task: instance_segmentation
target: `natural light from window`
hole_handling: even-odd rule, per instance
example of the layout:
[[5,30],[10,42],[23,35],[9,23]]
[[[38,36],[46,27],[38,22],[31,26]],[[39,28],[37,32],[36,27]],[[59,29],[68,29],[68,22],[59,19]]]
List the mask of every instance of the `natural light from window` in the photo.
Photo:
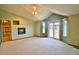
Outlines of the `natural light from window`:
[[67,22],[66,18],[64,19],[63,20],[63,36],[66,37],[67,35]]
[[45,33],[45,22],[42,22],[43,28],[42,33]]

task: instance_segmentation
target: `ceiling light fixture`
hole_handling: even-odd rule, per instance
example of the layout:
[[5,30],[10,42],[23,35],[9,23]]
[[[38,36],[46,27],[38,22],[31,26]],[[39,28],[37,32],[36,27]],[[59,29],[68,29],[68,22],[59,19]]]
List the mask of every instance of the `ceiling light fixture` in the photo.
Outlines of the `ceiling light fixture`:
[[36,5],[34,3],[33,7],[33,11],[32,14],[35,15],[37,15],[38,14]]

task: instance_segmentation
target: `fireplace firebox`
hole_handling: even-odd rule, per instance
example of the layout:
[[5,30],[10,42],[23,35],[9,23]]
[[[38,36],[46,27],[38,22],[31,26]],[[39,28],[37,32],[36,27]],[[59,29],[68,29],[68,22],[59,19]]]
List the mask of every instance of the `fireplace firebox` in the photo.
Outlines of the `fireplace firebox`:
[[26,33],[25,28],[18,28],[18,35],[23,34],[25,34]]

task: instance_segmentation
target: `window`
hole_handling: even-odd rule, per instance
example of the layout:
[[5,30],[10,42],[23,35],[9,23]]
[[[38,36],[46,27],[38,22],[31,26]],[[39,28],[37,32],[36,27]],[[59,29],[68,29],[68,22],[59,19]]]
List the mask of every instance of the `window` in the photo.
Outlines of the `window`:
[[66,38],[67,34],[67,19],[65,17],[63,20],[63,36],[65,36]]
[[45,33],[45,22],[42,22],[42,27],[43,25],[42,29],[42,33]]

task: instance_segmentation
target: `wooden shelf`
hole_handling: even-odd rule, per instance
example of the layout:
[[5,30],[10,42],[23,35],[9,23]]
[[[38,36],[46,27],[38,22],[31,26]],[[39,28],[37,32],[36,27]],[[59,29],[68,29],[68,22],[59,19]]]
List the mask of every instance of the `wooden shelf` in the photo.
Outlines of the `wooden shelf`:
[[5,22],[2,23],[3,31],[3,40],[4,42],[12,40],[11,39],[11,22],[9,21]]

